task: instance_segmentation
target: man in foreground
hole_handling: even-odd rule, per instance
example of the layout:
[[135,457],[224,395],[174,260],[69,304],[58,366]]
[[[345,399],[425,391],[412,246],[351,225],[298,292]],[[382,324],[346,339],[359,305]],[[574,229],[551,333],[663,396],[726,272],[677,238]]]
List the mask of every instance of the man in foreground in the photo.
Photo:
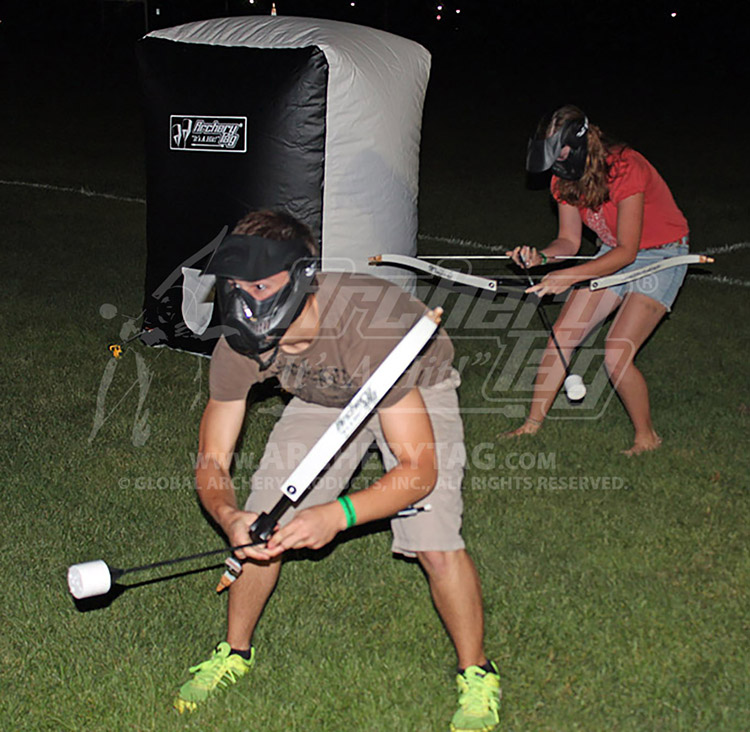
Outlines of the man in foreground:
[[[308,229],[286,214],[264,211],[247,214],[221,244],[206,270],[217,276],[217,300],[225,332],[214,350],[210,371],[210,397],[201,422],[196,481],[200,501],[234,546],[250,543],[249,528],[261,512],[268,512],[281,496],[279,487],[379,364],[427,309],[395,285],[366,275],[317,273],[318,249]],[[278,581],[283,552],[290,549],[320,549],[347,527],[389,517],[409,506],[423,506],[428,495],[432,510],[392,521],[392,552],[417,558],[426,573],[434,604],[457,651],[459,707],[451,723],[451,730],[492,730],[497,723],[500,692],[498,670],[483,652],[483,614],[479,578],[460,535],[462,507],[461,490],[465,456],[456,390],[459,375],[452,369],[453,347],[441,329],[294,509],[287,512],[267,544],[238,550],[235,555],[244,561],[243,571],[230,588],[227,639],[218,645],[210,659],[192,668],[193,678],[182,686],[174,703],[178,711],[192,711],[217,688],[235,682],[252,668],[255,652],[251,643],[255,626]],[[274,376],[293,397],[271,433],[244,510],[238,507],[230,474],[232,456],[241,431],[250,387]],[[373,440],[382,453],[386,474],[367,488],[341,496]]]

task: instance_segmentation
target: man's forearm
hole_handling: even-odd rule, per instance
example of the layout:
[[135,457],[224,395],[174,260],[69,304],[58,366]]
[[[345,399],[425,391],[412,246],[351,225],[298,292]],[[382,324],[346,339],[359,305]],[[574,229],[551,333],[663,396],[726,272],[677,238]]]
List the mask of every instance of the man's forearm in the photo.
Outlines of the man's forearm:
[[214,461],[209,461],[204,465],[198,466],[195,471],[196,477],[196,487],[202,506],[220,526],[224,527],[224,522],[228,516],[238,510],[235,491],[229,472]]
[[353,493],[350,497],[357,516],[357,523],[361,524],[388,517],[426,497],[434,488],[437,478],[437,471],[432,465],[417,467],[400,464],[391,470],[367,488]]

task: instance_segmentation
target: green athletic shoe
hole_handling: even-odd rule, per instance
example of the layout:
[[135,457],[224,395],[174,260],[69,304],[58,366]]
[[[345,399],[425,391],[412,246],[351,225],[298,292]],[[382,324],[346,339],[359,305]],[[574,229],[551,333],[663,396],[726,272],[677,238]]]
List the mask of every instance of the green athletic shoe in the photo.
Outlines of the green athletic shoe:
[[193,712],[217,687],[222,688],[235,683],[251,669],[254,663],[255,648],[251,648],[251,657],[249,661],[236,654],[231,654],[231,646],[226,642],[221,642],[216,647],[210,659],[190,668],[189,672],[195,675],[181,687],[173,704],[174,708],[181,714],[186,711]]
[[451,732],[490,732],[499,722],[499,707],[501,694],[499,676],[496,665],[491,663],[494,673],[485,671],[477,666],[469,666],[464,672],[456,677],[459,694],[459,707],[451,722]]

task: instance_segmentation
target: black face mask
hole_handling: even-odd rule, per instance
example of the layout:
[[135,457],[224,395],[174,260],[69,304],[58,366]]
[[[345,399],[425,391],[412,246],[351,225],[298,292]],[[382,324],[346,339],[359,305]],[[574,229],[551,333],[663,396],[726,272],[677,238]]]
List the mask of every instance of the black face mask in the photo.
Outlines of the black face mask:
[[[218,305],[224,336],[232,349],[257,361],[263,369],[268,368],[274,361],[282,336],[301,313],[313,288],[317,265],[315,261],[308,259],[297,261],[289,271],[290,281],[274,295],[264,300],[257,300],[242,289],[234,280],[224,277],[217,277],[216,292]],[[270,358],[264,361],[259,356],[275,348]]]
[[565,160],[556,160],[551,167],[552,172],[560,178],[567,180],[578,180],[584,175],[587,156],[587,145],[585,139],[583,145],[577,148],[571,147],[568,155]]
[[[307,300],[314,288],[315,275],[319,267],[319,258],[311,254],[304,241],[299,239],[279,241],[256,236],[230,235],[221,242],[204,273],[216,275],[216,298],[225,338],[234,350],[257,361],[263,369],[268,368],[275,358],[282,336],[302,311]],[[284,271],[289,272],[289,282],[273,296],[263,300],[257,300],[247,293],[237,284],[237,280],[253,282],[267,278]],[[270,358],[264,361],[260,359],[260,354],[273,350]]]
[[[558,131],[549,137],[545,137],[547,126],[544,122],[539,126],[540,132],[536,137],[529,140],[527,155],[526,167],[529,172],[538,173],[551,169],[554,174],[565,180],[578,180],[584,175],[588,149],[588,122],[587,118],[567,120]],[[565,160],[558,160],[564,146],[569,146],[570,151]]]

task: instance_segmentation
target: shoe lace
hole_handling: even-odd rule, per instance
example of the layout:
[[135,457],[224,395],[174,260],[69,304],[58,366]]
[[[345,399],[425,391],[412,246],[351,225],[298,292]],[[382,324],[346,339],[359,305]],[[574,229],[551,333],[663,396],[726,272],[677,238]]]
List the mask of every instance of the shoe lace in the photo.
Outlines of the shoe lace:
[[190,668],[189,672],[195,675],[193,679],[193,684],[207,688],[213,688],[218,685],[225,686],[228,680],[233,683],[236,681],[234,670],[227,664],[228,657],[215,653],[211,658]]
[[464,711],[470,714],[481,714],[487,711],[495,712],[498,708],[499,702],[497,695],[485,682],[486,674],[468,672],[458,678],[460,691],[459,702]]

